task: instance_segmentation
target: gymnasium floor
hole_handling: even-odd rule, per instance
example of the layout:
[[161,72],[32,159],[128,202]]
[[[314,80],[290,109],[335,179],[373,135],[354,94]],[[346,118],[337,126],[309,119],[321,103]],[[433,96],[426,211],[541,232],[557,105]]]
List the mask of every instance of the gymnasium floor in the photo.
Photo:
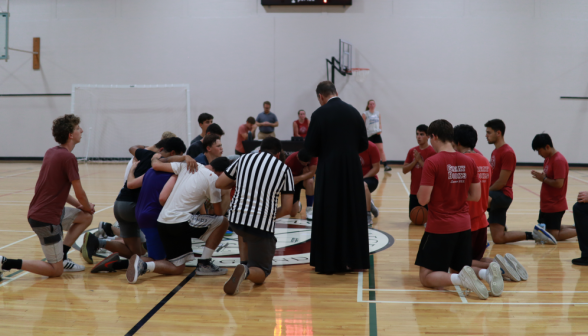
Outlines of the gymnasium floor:
[[[417,267],[413,265],[423,228],[410,225],[407,217],[409,175],[402,175],[398,166],[390,173],[380,173],[380,186],[373,195],[381,215],[373,226],[394,236],[394,246],[373,255],[374,266],[371,272],[328,276],[315,274],[308,265],[276,267],[265,285],[254,289],[250,282],[243,282],[240,294],[234,297],[225,296],[221,287],[228,277],[193,277],[138,330],[137,335],[353,335],[468,334],[527,334],[540,335],[588,333],[588,269],[572,265],[570,260],[580,255],[576,239],[553,246],[543,246],[528,242],[504,245],[490,245],[487,255],[513,253],[527,269],[530,278],[526,282],[506,283],[502,297],[481,301],[472,294],[464,298],[457,293],[428,290],[420,286]],[[144,275],[136,285],[128,285],[124,273],[90,274],[91,265],[86,265],[86,272],[64,274],[61,278],[50,279],[21,271],[9,273],[0,285],[0,335],[125,335],[187,277],[191,269],[182,276]],[[36,163],[1,163],[0,171],[0,254],[14,258],[43,259],[38,241],[25,219],[40,166]],[[96,227],[99,221],[114,221],[112,206],[122,184],[124,165],[104,164],[80,164],[81,182],[97,210],[92,227]],[[515,175],[514,200],[508,215],[508,227],[512,230],[531,230],[538,216],[540,183],[532,179],[528,169],[518,168]],[[570,210],[579,191],[588,190],[588,171],[571,169],[568,192]],[[84,264],[79,253],[72,250],[68,255],[76,262]],[[574,224],[570,211],[564,217],[563,224]]]

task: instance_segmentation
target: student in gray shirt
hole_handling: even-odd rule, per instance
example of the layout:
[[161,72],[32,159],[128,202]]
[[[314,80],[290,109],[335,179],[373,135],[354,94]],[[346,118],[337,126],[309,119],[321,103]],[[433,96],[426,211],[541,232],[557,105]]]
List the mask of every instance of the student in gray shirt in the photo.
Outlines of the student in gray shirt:
[[267,137],[275,137],[274,128],[279,126],[279,123],[277,117],[274,113],[270,112],[271,104],[268,100],[263,103],[264,111],[258,115],[256,120],[256,124],[259,128],[258,139],[262,140]]

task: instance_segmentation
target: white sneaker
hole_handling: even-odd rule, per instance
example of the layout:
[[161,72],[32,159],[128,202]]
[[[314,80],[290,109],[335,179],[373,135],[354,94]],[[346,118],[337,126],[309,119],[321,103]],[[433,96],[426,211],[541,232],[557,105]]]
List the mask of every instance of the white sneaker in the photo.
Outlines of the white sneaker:
[[373,221],[371,212],[367,212],[367,224],[368,226],[372,226],[373,225]]
[[477,294],[479,298],[484,300],[488,298],[488,291],[484,284],[479,280],[473,269],[469,266],[464,266],[460,272],[459,277],[461,281],[463,287]]
[[379,215],[379,211],[377,207],[375,205],[372,199],[371,202],[371,213],[373,214],[374,218],[377,218]]
[[298,213],[300,213],[302,209],[302,206],[300,201],[298,201],[299,209]]
[[543,244],[544,243],[553,245],[557,245],[557,241],[556,240],[547,230],[542,227],[538,225],[535,225],[532,234],[535,241],[537,243]]
[[306,219],[308,220],[312,220],[313,218],[313,207],[307,207],[306,210]]
[[501,295],[504,289],[504,283],[500,267],[497,262],[491,262],[487,270],[486,275],[486,281],[489,285],[490,289],[489,294],[497,297]]
[[83,271],[85,270],[85,266],[74,263],[70,258],[63,260],[63,266],[64,272],[78,272]]
[[503,279],[512,281],[517,282],[521,281],[520,275],[518,273],[510,264],[504,257],[499,254],[497,254],[494,259],[493,261],[497,263],[500,266],[503,278]]
[[506,252],[505,257],[507,261],[513,269],[517,272],[520,277],[521,280],[525,281],[528,279],[528,275],[525,269],[522,264],[520,264],[516,258],[511,254]]

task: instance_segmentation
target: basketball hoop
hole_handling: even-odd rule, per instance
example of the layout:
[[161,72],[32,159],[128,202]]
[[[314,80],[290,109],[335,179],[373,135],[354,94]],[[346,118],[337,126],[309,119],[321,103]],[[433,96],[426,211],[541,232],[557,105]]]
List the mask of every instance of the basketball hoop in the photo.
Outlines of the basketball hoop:
[[368,76],[369,76],[370,70],[369,68],[352,68],[351,71],[351,73],[356,81],[360,83],[363,83]]

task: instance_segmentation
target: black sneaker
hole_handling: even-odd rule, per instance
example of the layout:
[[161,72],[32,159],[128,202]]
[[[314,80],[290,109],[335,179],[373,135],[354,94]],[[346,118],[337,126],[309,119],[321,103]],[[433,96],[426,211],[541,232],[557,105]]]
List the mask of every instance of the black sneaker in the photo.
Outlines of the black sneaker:
[[572,264],[582,266],[588,266],[588,258],[577,258],[572,260]]
[[113,237],[115,236],[112,229],[112,224],[107,222],[100,222],[98,228],[96,232],[96,237],[105,239],[103,238]]
[[384,167],[384,171],[387,172],[391,171],[392,169],[392,168],[386,165]]
[[90,232],[86,232],[84,236],[84,241],[80,251],[82,253],[83,259],[88,263],[93,265],[93,261],[92,256],[96,254],[97,251],[99,246],[99,242],[98,238],[91,233]]
[[95,266],[93,268],[90,273],[111,272],[116,272],[116,271],[113,267],[116,262],[120,261],[120,257],[118,253],[113,253]]

